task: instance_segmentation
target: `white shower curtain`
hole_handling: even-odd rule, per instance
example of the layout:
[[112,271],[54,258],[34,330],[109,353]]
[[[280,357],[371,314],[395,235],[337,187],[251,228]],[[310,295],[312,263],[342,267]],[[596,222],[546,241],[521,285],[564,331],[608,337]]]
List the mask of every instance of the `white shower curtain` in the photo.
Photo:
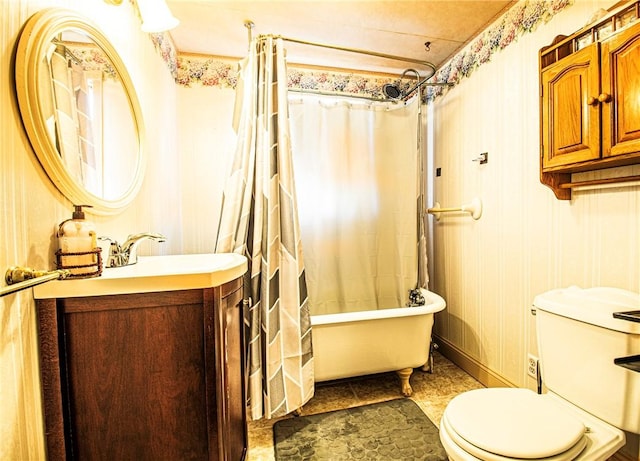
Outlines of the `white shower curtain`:
[[420,183],[418,128],[419,100],[415,98],[406,104],[351,102],[323,97],[291,95],[290,101],[291,134],[302,237],[311,315],[404,306],[408,299],[408,291],[418,285],[418,226]]

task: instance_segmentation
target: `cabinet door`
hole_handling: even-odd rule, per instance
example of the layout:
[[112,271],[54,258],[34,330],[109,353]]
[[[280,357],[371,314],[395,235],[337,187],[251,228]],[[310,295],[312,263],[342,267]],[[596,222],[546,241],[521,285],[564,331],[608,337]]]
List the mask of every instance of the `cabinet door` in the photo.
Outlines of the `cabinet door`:
[[216,361],[218,365],[217,373],[218,387],[218,418],[220,430],[220,444],[222,448],[220,459],[226,461],[240,461],[244,459],[247,446],[247,430],[245,396],[243,329],[242,299],[243,300],[242,278],[224,285],[220,289],[220,298],[217,303],[218,307],[217,342],[218,357]]
[[640,152],[640,23],[613,36],[602,43],[602,91],[600,97],[602,104],[602,117],[603,157],[616,156]]
[[172,461],[181,459],[210,460],[207,433],[203,347],[203,301],[201,289],[140,295],[120,295],[89,298],[72,298],[60,300],[63,384],[66,394],[67,459],[88,460],[127,460]]
[[244,458],[247,443],[246,420],[246,411],[243,372],[244,374],[244,362],[243,357],[244,347],[242,338],[243,324],[242,305],[243,291],[241,287],[224,298],[221,307],[224,313],[225,321],[226,354],[227,398],[227,426],[229,430],[229,441],[227,453],[229,461],[240,461]]
[[600,107],[597,99],[599,92],[599,43],[593,43],[544,70],[541,75],[542,93],[542,118],[541,122],[542,136],[542,169],[551,171],[557,167],[600,158]]

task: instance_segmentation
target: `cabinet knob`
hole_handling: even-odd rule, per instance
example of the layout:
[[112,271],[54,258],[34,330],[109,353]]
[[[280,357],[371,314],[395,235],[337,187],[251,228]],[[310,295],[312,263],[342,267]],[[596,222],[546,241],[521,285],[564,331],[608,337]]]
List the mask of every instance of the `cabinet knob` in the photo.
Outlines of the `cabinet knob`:
[[587,104],[593,106],[598,104],[599,102],[600,101],[596,98],[592,96],[593,97],[589,97],[587,101]]
[[611,101],[611,95],[604,93],[603,93],[598,96],[598,101],[603,102],[607,102]]

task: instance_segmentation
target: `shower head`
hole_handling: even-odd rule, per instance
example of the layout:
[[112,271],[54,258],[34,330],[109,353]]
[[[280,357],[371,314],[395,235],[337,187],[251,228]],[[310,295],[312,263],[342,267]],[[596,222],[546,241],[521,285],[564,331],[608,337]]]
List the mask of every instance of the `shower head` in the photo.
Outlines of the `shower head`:
[[[448,82],[434,82],[426,83],[434,75],[435,71],[429,75],[423,78],[417,70],[410,68],[403,71],[401,75],[396,82],[397,83],[383,85],[382,92],[387,99],[392,100],[401,100],[406,101],[415,91],[419,91],[422,86],[440,86],[444,87],[449,86],[453,86],[453,84]],[[408,72],[414,73],[416,78],[416,82],[414,86],[410,87],[404,91],[401,88],[400,82],[403,80]]]
[[[420,75],[418,71],[414,69],[410,68],[405,70],[397,81],[397,83],[391,84],[387,84],[383,85],[382,90],[383,93],[387,99],[396,100],[405,99],[417,89],[426,81],[426,77],[421,83],[420,80]],[[416,77],[416,85],[411,89],[405,92],[401,90],[400,85],[400,81],[405,78],[406,74],[410,72],[414,73]]]
[[386,98],[390,99],[395,100],[401,99],[403,96],[403,94],[398,85],[394,84],[386,84],[382,86],[382,91]]

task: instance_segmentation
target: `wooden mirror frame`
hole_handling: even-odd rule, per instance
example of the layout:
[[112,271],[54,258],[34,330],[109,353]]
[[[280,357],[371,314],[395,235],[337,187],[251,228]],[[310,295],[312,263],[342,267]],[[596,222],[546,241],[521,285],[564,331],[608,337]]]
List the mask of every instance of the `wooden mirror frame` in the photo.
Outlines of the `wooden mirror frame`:
[[[145,135],[142,114],[133,83],[120,56],[107,38],[95,24],[75,11],[59,8],[48,8],[40,11],[29,18],[20,36],[17,49],[15,67],[16,89],[20,111],[30,142],[40,163],[52,182],[61,193],[74,204],[84,204],[93,206],[92,212],[99,214],[114,214],[123,210],[135,198],[142,184],[146,162],[146,156],[143,148]],[[91,193],[71,175],[63,163],[61,156],[48,133],[42,110],[43,102],[40,97],[39,80],[44,56],[48,47],[55,36],[68,29],[79,30],[87,34],[108,58],[120,79],[127,98],[137,139],[136,151],[130,155],[137,155],[136,170],[133,175],[131,183],[121,196],[111,201]]]

